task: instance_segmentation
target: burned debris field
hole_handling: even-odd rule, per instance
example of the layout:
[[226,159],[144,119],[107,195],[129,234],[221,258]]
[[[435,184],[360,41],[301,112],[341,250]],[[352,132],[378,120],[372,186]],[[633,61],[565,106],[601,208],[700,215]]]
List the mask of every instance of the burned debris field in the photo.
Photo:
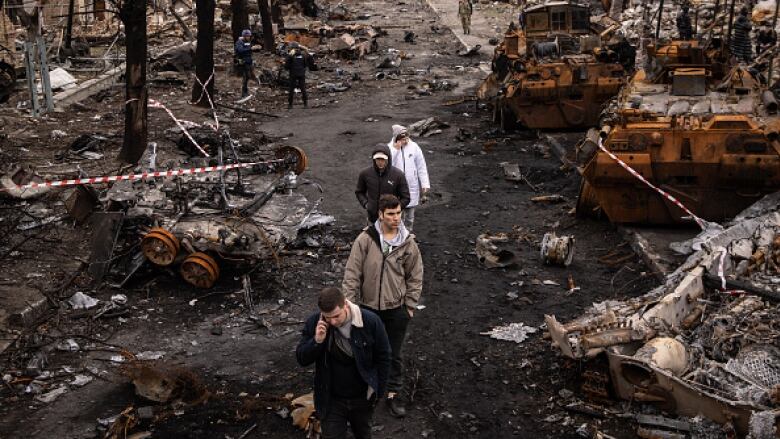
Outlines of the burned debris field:
[[[355,196],[359,173],[374,165],[378,143],[392,155],[399,124],[420,148],[431,180],[415,210],[413,234],[423,262],[422,292],[403,342],[403,419],[381,400],[374,410],[371,433],[374,438],[774,438],[780,436],[780,135],[777,99],[776,4],[709,1],[510,2],[422,0],[107,1],[0,1],[0,331],[0,438],[318,438],[322,432],[314,400],[315,367],[301,367],[295,354],[306,319],[317,311],[321,289],[342,286],[354,242],[367,225],[365,209]],[[294,66],[296,56],[305,62],[305,83]]]

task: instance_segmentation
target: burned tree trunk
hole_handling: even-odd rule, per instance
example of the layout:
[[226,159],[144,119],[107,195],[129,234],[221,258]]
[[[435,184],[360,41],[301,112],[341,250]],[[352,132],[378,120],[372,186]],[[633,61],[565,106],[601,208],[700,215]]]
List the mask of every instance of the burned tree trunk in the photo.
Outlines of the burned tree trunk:
[[232,38],[233,44],[241,35],[242,30],[249,29],[249,22],[247,4],[247,0],[231,0],[231,10],[232,14],[231,23]]
[[274,47],[274,37],[271,17],[268,0],[257,0],[261,17],[263,32],[263,48],[268,51],[272,51]]
[[146,85],[147,36],[146,25],[146,0],[124,0],[119,10],[119,15],[125,27],[126,39],[126,73],[125,77],[126,85],[125,125],[123,145],[118,158],[125,162],[135,164],[140,159],[147,147],[147,108],[148,92]]
[[[198,26],[197,37],[197,44],[195,56],[196,81],[193,87],[192,100],[196,105],[205,106],[209,106],[209,99],[206,94],[213,97],[214,87],[214,79],[212,75],[214,68],[213,50],[214,44],[214,28],[215,0],[196,0],[197,26]],[[205,93],[202,85],[206,86]]]

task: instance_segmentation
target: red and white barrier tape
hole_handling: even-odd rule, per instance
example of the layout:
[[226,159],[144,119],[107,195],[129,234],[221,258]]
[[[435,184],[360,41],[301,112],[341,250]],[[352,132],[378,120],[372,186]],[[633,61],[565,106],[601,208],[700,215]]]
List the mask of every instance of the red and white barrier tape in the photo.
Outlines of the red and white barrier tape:
[[250,163],[242,163],[203,167],[191,168],[182,168],[175,170],[147,172],[134,174],[118,175],[51,181],[34,182],[22,185],[17,185],[16,188],[21,190],[38,188],[43,187],[62,187],[80,185],[97,184],[128,180],[128,181],[141,180],[179,176],[230,170],[238,168],[246,168],[263,162],[254,162]]
[[599,138],[598,147],[612,159],[614,160],[622,167],[632,175],[657,192],[689,215],[703,231],[706,227],[706,222],[691,211],[673,196],[664,191],[651,183],[638,172],[632,168],[610,151],[603,146],[603,142],[601,138]]

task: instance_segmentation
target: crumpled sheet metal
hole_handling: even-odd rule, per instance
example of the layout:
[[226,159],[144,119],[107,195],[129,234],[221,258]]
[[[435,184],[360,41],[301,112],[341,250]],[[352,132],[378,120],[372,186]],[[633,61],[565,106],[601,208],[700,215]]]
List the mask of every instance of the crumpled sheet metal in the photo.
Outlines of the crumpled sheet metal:
[[[686,247],[693,252],[681,266],[667,277],[665,283],[639,298],[595,304],[576,320],[562,325],[553,315],[544,317],[552,340],[565,356],[572,358],[589,358],[604,352],[609,361],[612,383],[619,398],[653,404],[666,411],[692,417],[700,414],[720,424],[731,423],[742,438],[751,431],[753,415],[775,407],[774,415],[777,422],[777,383],[780,379],[780,352],[776,345],[780,339],[780,330],[775,323],[780,312],[780,304],[765,301],[760,297],[748,294],[736,296],[706,294],[704,277],[723,274],[727,278],[744,279],[735,263],[747,253],[743,248],[746,239],[755,243],[770,242],[780,233],[780,213],[755,206],[741,216],[741,220],[726,228],[714,227],[705,231]],[[684,367],[677,361],[661,365],[647,349],[657,337],[672,337],[684,343],[688,365]],[[774,277],[780,283],[780,272]]]

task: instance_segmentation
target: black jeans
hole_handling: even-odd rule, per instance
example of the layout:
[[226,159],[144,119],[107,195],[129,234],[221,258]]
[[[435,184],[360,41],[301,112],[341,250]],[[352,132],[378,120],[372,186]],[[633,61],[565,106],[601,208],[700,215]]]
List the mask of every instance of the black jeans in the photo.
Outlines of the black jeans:
[[288,101],[288,105],[292,106],[295,91],[295,87],[301,90],[302,98],[304,105],[307,105],[307,94],[305,80],[304,76],[297,77],[291,75],[289,83]]
[[249,81],[252,69],[252,66],[242,62],[239,68],[240,68],[242,75],[242,97],[248,95],[248,81]]
[[384,324],[392,351],[391,365],[388,379],[387,390],[388,393],[400,393],[403,387],[403,366],[402,349],[406,334],[408,325],[411,319],[404,304],[397,308],[386,310],[375,311]]
[[355,439],[371,439],[372,420],[374,408],[374,402],[370,401],[365,398],[353,399],[343,399],[331,396],[330,405],[327,412],[326,418],[321,421],[322,439],[341,439],[347,437],[347,423],[349,423]]

